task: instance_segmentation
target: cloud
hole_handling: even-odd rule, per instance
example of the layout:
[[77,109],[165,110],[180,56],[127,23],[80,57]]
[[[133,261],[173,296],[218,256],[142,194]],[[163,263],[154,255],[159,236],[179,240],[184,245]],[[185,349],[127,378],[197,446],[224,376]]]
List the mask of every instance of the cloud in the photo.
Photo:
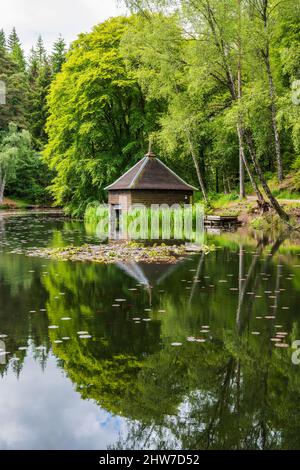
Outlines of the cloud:
[[79,393],[74,390],[74,386],[56,365],[56,358],[49,356],[45,371],[29,356],[26,360],[19,379],[11,372],[0,379],[1,392],[0,397],[0,450],[15,449],[59,449],[105,449],[117,439],[120,432],[125,432],[125,419],[111,415],[92,401],[82,400]]
[[79,33],[89,31],[96,24],[112,16],[120,15],[125,13],[125,6],[117,6],[117,0],[11,0],[4,3],[0,8],[0,13],[1,21],[0,28],[3,28],[7,34],[11,31],[12,27],[15,26],[24,48],[27,54],[40,33],[48,50],[51,50],[52,45],[60,33],[68,43],[74,40]]

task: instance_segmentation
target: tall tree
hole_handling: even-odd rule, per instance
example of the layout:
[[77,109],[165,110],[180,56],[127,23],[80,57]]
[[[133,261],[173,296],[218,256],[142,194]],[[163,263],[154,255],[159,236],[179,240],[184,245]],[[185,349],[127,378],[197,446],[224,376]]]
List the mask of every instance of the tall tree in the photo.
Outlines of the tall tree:
[[15,27],[14,27],[8,38],[7,44],[9,53],[11,58],[15,61],[18,66],[20,71],[24,72],[26,67],[26,63],[24,54],[19,37],[18,36]]
[[39,36],[36,45],[31,49],[31,53],[29,58],[28,77],[30,87],[29,100],[29,128],[33,137],[34,145],[37,150],[41,150],[45,144],[47,140],[45,129],[46,122],[48,115],[47,100],[47,96],[52,78],[52,72],[49,59],[48,59],[45,47],[41,36]]
[[254,14],[254,20],[251,24],[257,26],[254,36],[259,53],[263,61],[265,68],[268,81],[268,85],[270,101],[271,117],[274,138],[274,142],[277,165],[277,171],[278,181],[282,183],[283,177],[283,167],[280,136],[277,121],[277,93],[274,80],[274,76],[271,63],[271,38],[274,33],[274,23],[276,20],[277,10],[281,2],[269,0],[247,0],[249,6],[251,10],[250,14]]
[[6,129],[10,121],[17,123],[21,127],[26,127],[27,108],[28,86],[25,74],[19,70],[18,66],[6,52],[6,51],[0,48],[0,80],[5,84],[6,96],[6,101],[5,105],[1,106],[0,119],[0,129]]
[[158,135],[162,150],[166,153],[178,156],[178,149],[183,158],[190,158],[194,166],[199,186],[205,201],[207,201],[207,193],[205,185],[203,168],[205,164],[201,150],[204,141],[197,130],[205,125],[205,118],[199,107],[195,106],[197,98],[190,88],[190,79],[188,68],[187,48],[194,46],[183,38],[177,17],[164,17],[160,14],[146,20],[142,18],[134,23],[122,40],[122,48],[132,71],[137,78],[148,99],[159,99],[167,104],[166,109],[160,120],[161,130]]
[[39,35],[37,40],[35,48],[34,47],[36,57],[38,62],[38,65],[41,66],[45,64],[46,61],[47,63],[47,53],[44,45],[43,40],[41,35]]
[[50,59],[53,73],[54,75],[60,72],[64,63],[66,59],[66,56],[67,50],[65,41],[61,35],[60,35],[53,45],[53,47]]
[[[237,85],[237,77],[239,53],[236,52],[238,48],[232,46],[236,43],[236,35],[235,26],[239,15],[239,11],[236,0],[192,0],[182,0],[179,3],[180,10],[185,24],[189,24],[193,35],[201,40],[205,37],[205,48],[199,46],[200,57],[200,61],[206,63],[206,69],[208,74],[221,84],[226,87],[233,105],[239,104]],[[254,188],[261,206],[265,207],[262,194],[258,188],[250,166],[244,148],[245,144],[249,153],[254,170],[269,200],[270,204],[280,217],[286,221],[290,219],[271,192],[266,180],[258,158],[253,137],[251,127],[245,127],[245,122],[241,123],[239,117],[237,117],[237,127],[240,144],[240,152]],[[140,1],[126,2],[137,8],[146,3],[147,7],[151,3],[162,8],[166,12],[168,7],[172,8],[173,4],[171,0],[168,2],[157,0],[159,1],[147,2]]]
[[6,50],[6,38],[5,33],[3,29],[1,29],[0,32],[0,49],[5,50]]
[[[237,40],[238,59],[237,66],[237,97],[240,102],[242,95],[242,34],[242,0],[237,0],[238,17]],[[245,199],[245,168],[243,156],[244,155],[243,142],[242,136],[240,136],[239,128],[241,127],[241,117],[239,113],[237,127],[238,131],[239,141],[239,190],[240,199]]]
[[16,124],[10,123],[6,132],[1,134],[0,147],[0,204],[2,204],[6,184],[16,176],[16,169],[20,159],[23,159],[27,157],[30,152],[32,154],[30,134],[26,130],[18,131]]
[[119,17],[111,19],[95,27],[91,33],[81,35],[73,45],[61,73],[57,74],[51,86],[49,98],[50,115],[47,124],[49,141],[44,152],[45,160],[57,173],[52,186],[52,191],[57,204],[62,204],[68,207],[70,211],[82,211],[91,200],[104,198],[103,188],[136,161],[145,150],[146,141],[155,124],[157,109],[153,106],[147,104],[135,79],[126,69],[124,59],[118,49],[122,36],[133,19]]

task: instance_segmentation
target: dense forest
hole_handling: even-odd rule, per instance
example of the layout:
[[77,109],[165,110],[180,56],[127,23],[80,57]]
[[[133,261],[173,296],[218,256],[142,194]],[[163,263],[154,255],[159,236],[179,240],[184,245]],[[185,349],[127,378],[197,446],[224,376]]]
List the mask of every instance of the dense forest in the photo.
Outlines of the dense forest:
[[42,152],[48,140],[45,129],[46,122],[49,112],[47,97],[51,83],[60,71],[66,56],[66,46],[62,36],[55,42],[51,54],[47,53],[40,35],[35,46],[31,50],[29,57],[25,57],[19,37],[14,28],[6,38],[5,32],[0,29],[0,82],[2,86],[2,98],[4,102],[0,104],[0,204],[3,203],[4,193],[17,199],[25,200],[29,202],[42,204],[51,202],[51,198],[47,188],[51,182],[53,174],[43,161]]
[[104,188],[143,156],[151,139],[154,151],[185,179],[200,188],[198,197],[209,202],[216,194],[225,193],[242,198],[247,194],[254,194],[261,205],[269,204],[284,218],[288,218],[274,197],[280,190],[299,191],[300,187],[300,3],[296,0],[126,0],[132,16],[113,18],[94,27],[92,32],[80,35],[67,52],[64,40],[60,37],[54,45],[51,54],[47,53],[40,38],[26,59],[15,29],[6,38],[4,32],[0,32],[0,80],[6,84],[7,100],[0,113],[0,203],[4,193],[37,202],[49,200],[76,215],[81,214],[90,201],[106,199]]

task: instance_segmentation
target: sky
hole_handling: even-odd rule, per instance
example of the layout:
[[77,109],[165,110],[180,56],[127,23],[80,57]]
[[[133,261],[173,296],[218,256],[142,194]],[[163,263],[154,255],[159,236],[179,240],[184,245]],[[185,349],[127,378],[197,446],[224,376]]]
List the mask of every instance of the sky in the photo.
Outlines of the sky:
[[126,419],[111,415],[92,400],[83,400],[72,383],[57,365],[57,359],[53,356],[48,356],[46,368],[43,372],[37,360],[34,360],[29,351],[19,377],[10,368],[8,373],[0,378],[0,422],[6,424],[0,426],[0,450],[17,449],[32,449],[36,450],[45,449],[87,449],[91,450],[104,449],[113,444],[119,438],[119,433],[127,435]]
[[39,34],[42,35],[46,48],[50,51],[53,43],[61,33],[68,44],[75,39],[80,32],[89,32],[94,25],[110,17],[126,13],[125,7],[117,5],[117,0],[10,0],[8,1],[0,0],[0,29],[3,28],[7,35],[14,25],[22,43],[24,49],[27,55],[32,46],[36,41]]

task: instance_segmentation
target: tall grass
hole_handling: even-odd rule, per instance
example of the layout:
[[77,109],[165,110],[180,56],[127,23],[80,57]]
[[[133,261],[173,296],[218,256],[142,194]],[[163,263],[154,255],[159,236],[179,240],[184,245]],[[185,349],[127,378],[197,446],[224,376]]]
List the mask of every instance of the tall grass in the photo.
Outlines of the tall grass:
[[96,203],[90,203],[87,207],[85,211],[84,218],[85,222],[89,223],[90,224],[98,224],[102,218],[109,217],[109,211],[108,207],[106,207],[100,204],[95,202]]
[[[123,212],[120,221],[119,227],[123,233],[127,233],[128,238],[145,240],[149,239],[156,240],[160,239],[165,240],[169,240],[173,239],[180,240],[184,239],[202,242],[203,232],[202,222],[203,218],[203,209],[201,204],[195,204],[191,206],[166,207],[151,208],[141,207],[133,207],[127,212]],[[85,222],[89,227],[93,226],[99,231],[108,230],[109,214],[109,208],[95,203],[88,206],[85,213]]]

